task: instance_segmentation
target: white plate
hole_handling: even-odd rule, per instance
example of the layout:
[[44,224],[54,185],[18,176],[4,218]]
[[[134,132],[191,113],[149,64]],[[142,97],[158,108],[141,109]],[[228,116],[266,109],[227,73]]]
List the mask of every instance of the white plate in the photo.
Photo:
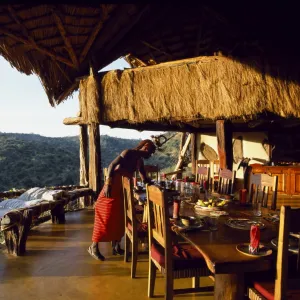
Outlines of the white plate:
[[207,211],[216,211],[221,210],[224,208],[222,207],[216,207],[218,206],[213,207],[209,207],[201,206],[196,204],[194,207],[196,208],[194,209],[199,209]]
[[257,224],[255,225],[259,225],[260,230],[264,229],[265,228],[265,224],[259,221],[251,220],[252,219],[234,218],[230,218],[224,223],[228,226],[235,229],[248,230],[250,230],[251,226],[252,225]]
[[181,221],[179,221],[179,222],[175,224],[178,227],[183,230],[191,230],[198,229],[204,227],[204,223],[201,221],[197,221],[196,224],[188,226],[183,225]]

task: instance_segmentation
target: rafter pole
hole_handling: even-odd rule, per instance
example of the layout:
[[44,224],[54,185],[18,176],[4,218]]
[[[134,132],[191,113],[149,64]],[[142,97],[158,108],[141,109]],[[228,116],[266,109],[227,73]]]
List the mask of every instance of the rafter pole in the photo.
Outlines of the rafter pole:
[[70,57],[75,67],[78,69],[79,65],[77,57],[73,48],[70,40],[63,24],[61,19],[60,14],[57,10],[53,9],[52,12],[52,14],[53,16],[58,29],[63,39]]
[[80,63],[84,60],[87,54],[96,38],[99,32],[102,28],[104,23],[108,18],[109,13],[105,6],[103,5],[101,5],[101,14],[100,18],[101,18],[91,34],[87,42],[84,47],[79,59]]
[[172,57],[170,54],[165,52],[166,51],[161,50],[145,41],[141,40],[140,42],[147,46],[148,47],[153,49],[170,57]]
[[36,45],[36,43],[32,37],[30,35],[27,29],[23,23],[21,21],[17,15],[15,11],[11,5],[7,5],[9,6],[7,7],[11,17],[21,28],[24,35],[25,36],[35,45]]
[[64,76],[68,81],[70,83],[72,83],[71,79],[69,77],[59,64],[57,61],[52,58],[53,60],[53,61],[57,67]]
[[7,30],[0,28],[0,33],[10,37],[26,45],[30,46],[35,49],[57,60],[62,62],[71,67],[74,67],[73,63],[65,58],[58,55],[49,50],[46,49],[36,44],[36,43],[26,39],[11,32]]

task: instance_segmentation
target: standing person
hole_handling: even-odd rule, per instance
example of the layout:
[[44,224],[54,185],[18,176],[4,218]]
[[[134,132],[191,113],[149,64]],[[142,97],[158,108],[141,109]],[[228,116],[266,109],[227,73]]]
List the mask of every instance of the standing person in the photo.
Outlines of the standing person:
[[108,168],[108,172],[106,181],[102,190],[100,193],[95,205],[95,216],[93,233],[92,238],[92,243],[88,249],[89,254],[95,259],[104,261],[105,257],[100,252],[98,246],[98,242],[112,242],[112,251],[113,255],[120,255],[124,254],[124,250],[120,248],[120,241],[124,234],[125,229],[124,218],[124,203],[122,185],[122,176],[133,177],[133,173],[138,170],[144,183],[149,183],[151,180],[146,175],[143,159],[148,159],[151,155],[155,153],[156,148],[154,144],[151,140],[142,140],[136,148],[125,150],[115,159],[111,163]]

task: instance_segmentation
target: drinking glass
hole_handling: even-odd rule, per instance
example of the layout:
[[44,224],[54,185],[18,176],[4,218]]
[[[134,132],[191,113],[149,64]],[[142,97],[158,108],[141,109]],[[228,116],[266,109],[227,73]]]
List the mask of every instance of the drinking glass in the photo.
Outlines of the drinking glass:
[[253,203],[253,215],[259,217],[262,215],[261,206],[261,201],[256,201],[258,202]]
[[216,212],[210,212],[209,221],[210,230],[218,230],[218,220],[220,215],[215,213]]

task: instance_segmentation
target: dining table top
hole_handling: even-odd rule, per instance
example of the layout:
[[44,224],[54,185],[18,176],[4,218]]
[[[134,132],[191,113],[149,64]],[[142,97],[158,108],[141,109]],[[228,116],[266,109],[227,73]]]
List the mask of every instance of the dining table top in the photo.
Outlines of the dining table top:
[[[236,248],[237,245],[243,243],[249,243],[250,239],[250,230],[245,230],[228,227],[225,222],[230,218],[247,218],[261,221],[266,226],[261,231],[260,242],[267,246],[269,246],[272,239],[277,237],[279,224],[262,218],[270,212],[267,208],[263,209],[263,216],[259,217],[254,217],[252,213],[252,207],[241,206],[238,201],[232,201],[225,210],[229,214],[220,216],[218,220],[218,230],[215,231],[198,229],[189,231],[178,231],[182,238],[195,246],[203,256],[206,261],[207,265],[212,273],[218,274],[241,273],[259,271],[269,270],[274,262],[275,254],[269,256],[261,257],[252,257],[239,252]],[[205,213],[199,216],[195,211],[192,205],[187,204],[180,209],[180,216],[193,216],[205,218]]]

